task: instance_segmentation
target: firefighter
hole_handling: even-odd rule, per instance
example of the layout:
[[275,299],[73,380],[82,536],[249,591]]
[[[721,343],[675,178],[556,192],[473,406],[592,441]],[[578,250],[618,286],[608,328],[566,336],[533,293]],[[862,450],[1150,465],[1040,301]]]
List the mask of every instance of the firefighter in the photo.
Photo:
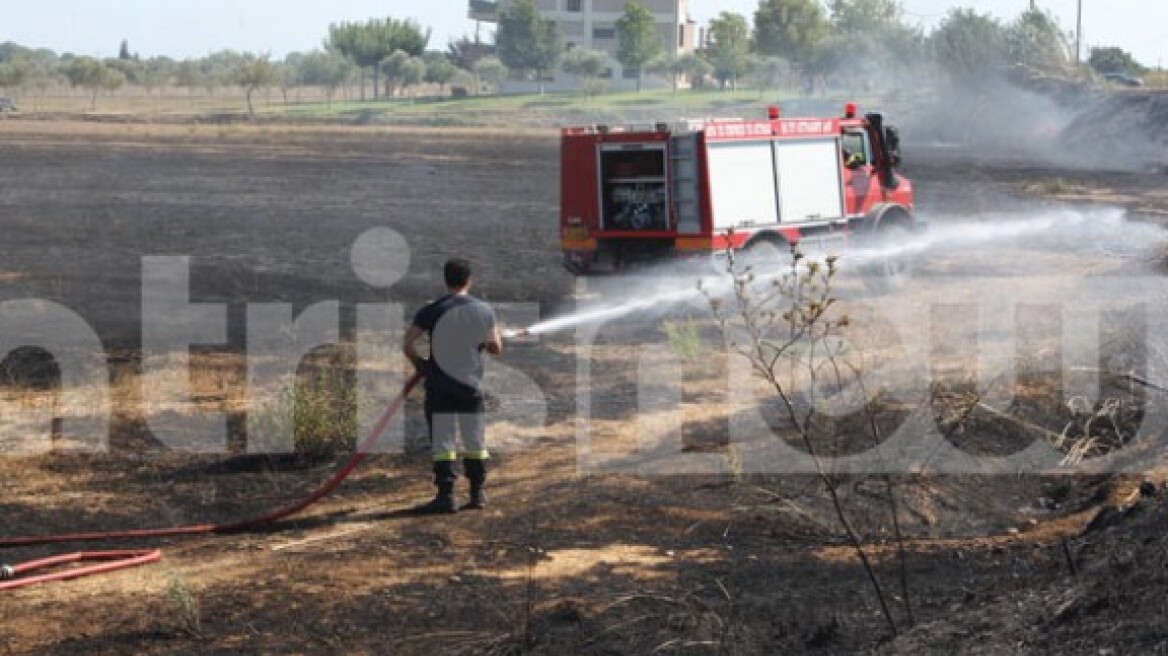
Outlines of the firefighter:
[[[470,484],[470,500],[462,509],[483,509],[486,503],[484,491],[489,455],[485,441],[484,399],[481,387],[483,375],[482,351],[498,356],[503,350],[493,308],[469,294],[473,282],[471,267],[465,259],[452,259],[444,264],[444,278],[448,293],[417,312],[404,338],[403,353],[425,377],[425,413],[429,429],[437,494],[433,500],[413,509],[416,514],[445,514],[457,512],[453,491],[457,478],[455,463],[461,458],[464,472]],[[429,336],[430,358],[425,360],[417,351],[417,342],[424,335]]]

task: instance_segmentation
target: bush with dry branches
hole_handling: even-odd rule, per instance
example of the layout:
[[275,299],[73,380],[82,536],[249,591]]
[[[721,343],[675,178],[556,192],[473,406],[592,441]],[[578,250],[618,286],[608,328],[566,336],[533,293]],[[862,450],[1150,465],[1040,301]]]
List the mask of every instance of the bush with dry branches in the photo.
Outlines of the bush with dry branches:
[[[712,312],[731,351],[746,360],[777,398],[784,420],[814,464],[815,472],[828,495],[837,520],[854,550],[873,589],[889,630],[894,634],[898,631],[888,598],[865,549],[865,541],[850,517],[841,493],[842,478],[831,471],[818,438],[821,417],[816,409],[831,390],[840,391],[852,385],[867,397],[859,368],[845,359],[843,334],[851,323],[847,315],[838,311],[833,285],[838,272],[838,258],[831,255],[820,260],[807,258],[794,246],[786,263],[739,257],[732,251],[728,256],[729,294],[719,294],[703,289]],[[906,620],[913,624],[913,612],[909,593],[903,537],[900,528],[895,490],[891,476],[884,476],[891,520],[899,550],[900,584]],[[875,445],[882,442],[874,411],[865,397],[866,429]]]

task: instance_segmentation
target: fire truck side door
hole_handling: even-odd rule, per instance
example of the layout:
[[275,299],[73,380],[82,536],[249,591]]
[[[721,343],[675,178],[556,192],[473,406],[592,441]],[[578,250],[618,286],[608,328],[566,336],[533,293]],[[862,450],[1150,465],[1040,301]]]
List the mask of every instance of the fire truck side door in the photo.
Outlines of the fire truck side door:
[[[858,128],[844,131],[841,140],[841,161],[843,165],[843,179],[844,183],[846,211],[850,214],[866,213],[881,197],[879,179],[874,174],[873,157],[870,139],[866,131]],[[862,158],[862,162],[857,164],[854,158],[858,153]]]
[[708,144],[707,157],[714,231],[745,227],[773,225],[779,222],[777,195],[772,143],[768,141],[731,141]]
[[844,194],[840,162],[840,146],[838,137],[777,140],[775,144],[775,170],[777,177],[781,220],[784,224],[835,220],[844,217]]

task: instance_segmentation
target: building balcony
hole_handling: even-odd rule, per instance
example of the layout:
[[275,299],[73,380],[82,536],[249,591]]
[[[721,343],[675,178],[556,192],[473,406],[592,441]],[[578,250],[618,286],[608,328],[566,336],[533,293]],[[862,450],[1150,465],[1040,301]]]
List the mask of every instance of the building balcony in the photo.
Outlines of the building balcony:
[[472,20],[488,22],[497,22],[499,15],[499,2],[490,0],[468,0],[468,17]]

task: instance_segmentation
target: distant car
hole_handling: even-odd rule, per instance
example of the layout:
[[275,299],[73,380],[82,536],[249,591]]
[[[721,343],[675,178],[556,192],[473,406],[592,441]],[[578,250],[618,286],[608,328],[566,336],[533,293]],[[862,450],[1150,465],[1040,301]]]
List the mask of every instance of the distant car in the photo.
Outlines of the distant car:
[[1134,87],[1140,87],[1144,86],[1144,81],[1141,79],[1125,73],[1115,72],[1102,74],[1104,78],[1109,81],[1123,86]]
[[0,113],[6,112],[17,111],[16,106],[10,98],[0,97]]

